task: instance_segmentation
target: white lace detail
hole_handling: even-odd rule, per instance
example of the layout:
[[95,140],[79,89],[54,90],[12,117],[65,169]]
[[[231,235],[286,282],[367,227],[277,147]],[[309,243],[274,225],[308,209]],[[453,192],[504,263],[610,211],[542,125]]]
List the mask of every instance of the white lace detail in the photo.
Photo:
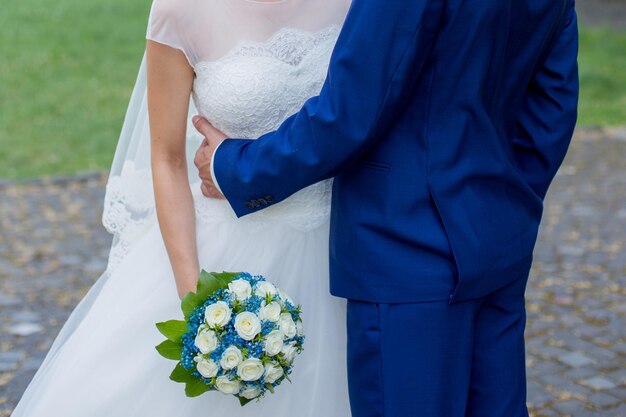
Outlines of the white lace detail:
[[332,25],[320,31],[313,33],[293,28],[282,28],[264,42],[243,41],[223,57],[216,61],[199,63],[195,66],[196,76],[193,97],[197,108],[203,116],[207,117],[213,125],[231,137],[246,138],[255,138],[267,132],[275,130],[289,116],[297,112],[308,98],[319,94],[325,78],[331,53],[340,28],[336,25]]
[[196,67],[209,65],[235,59],[242,56],[253,57],[270,57],[291,65],[296,66],[319,45],[333,45],[340,30],[340,25],[330,25],[316,32],[311,32],[296,28],[288,27],[281,28],[266,40],[261,42],[257,42],[248,40],[241,41],[227,53],[217,61],[207,61],[199,63]]
[[[285,119],[298,111],[309,98],[319,94],[325,78],[331,53],[340,29],[337,24],[313,33],[292,28],[282,28],[264,42],[242,42],[219,60],[200,62],[195,67],[196,77],[193,88],[193,99],[198,112],[230,137],[255,138],[278,128]],[[109,272],[121,263],[131,248],[131,242],[157,223],[151,173],[148,168],[139,169],[126,160],[121,175],[110,178],[108,183],[104,207],[103,222],[106,229],[115,236],[109,259]],[[306,188],[283,201],[259,212],[237,219],[227,202],[208,199],[201,195],[199,182],[192,181],[191,185],[198,224],[228,221],[239,222],[252,230],[267,224],[284,225],[303,231],[312,230],[324,224],[329,219],[332,180],[324,181]],[[189,142],[197,143],[197,135],[190,131]]]
[[106,186],[103,217],[103,224],[107,231],[115,236],[109,256],[107,270],[111,271],[120,264],[130,248],[130,243],[156,222],[154,196],[150,169],[135,169],[133,162],[127,161],[122,171],[122,175],[110,178]]

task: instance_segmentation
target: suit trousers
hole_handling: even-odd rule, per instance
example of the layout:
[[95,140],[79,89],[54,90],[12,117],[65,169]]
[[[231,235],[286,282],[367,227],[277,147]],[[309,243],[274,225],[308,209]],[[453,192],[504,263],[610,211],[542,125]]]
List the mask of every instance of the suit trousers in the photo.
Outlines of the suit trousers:
[[447,301],[393,304],[374,303],[348,300],[347,320],[348,334],[348,367],[350,400],[353,417],[527,417],[524,332],[526,315],[524,293],[528,277],[524,277],[479,299],[451,303]]

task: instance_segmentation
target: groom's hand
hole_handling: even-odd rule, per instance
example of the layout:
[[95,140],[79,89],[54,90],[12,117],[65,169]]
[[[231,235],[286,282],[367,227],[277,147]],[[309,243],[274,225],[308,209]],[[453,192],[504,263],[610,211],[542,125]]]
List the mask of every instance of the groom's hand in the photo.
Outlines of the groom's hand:
[[205,138],[201,144],[195,155],[194,162],[199,172],[199,176],[202,181],[201,190],[204,196],[211,198],[224,199],[224,197],[215,184],[211,172],[211,164],[213,156],[217,147],[227,136],[215,128],[205,119],[199,116],[194,116],[192,120],[195,127]]

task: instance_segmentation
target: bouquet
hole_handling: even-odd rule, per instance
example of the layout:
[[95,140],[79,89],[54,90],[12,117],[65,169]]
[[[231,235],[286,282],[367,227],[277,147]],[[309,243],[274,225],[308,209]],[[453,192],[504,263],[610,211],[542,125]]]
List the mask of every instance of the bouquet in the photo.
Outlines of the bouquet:
[[237,397],[242,406],[253,400],[262,398],[267,392],[271,392],[286,379],[290,381],[289,377],[294,359],[303,349],[304,339],[300,306],[294,305],[290,298],[262,276],[253,276],[248,273],[209,273],[203,270],[198,281],[196,292],[189,292],[182,298],[181,307],[186,320],[171,320],[155,324],[157,328],[167,339],[155,348],[164,357],[178,362],[170,376],[171,380],[185,384],[186,395],[190,397],[198,396],[208,391],[217,391]]

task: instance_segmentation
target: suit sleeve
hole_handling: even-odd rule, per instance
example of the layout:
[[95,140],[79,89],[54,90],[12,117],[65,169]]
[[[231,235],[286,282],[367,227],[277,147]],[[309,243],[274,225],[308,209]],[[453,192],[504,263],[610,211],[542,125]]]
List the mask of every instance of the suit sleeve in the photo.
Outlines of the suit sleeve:
[[545,197],[549,186],[564,158],[572,137],[577,117],[578,95],[579,90],[577,58],[578,50],[578,37],[577,18],[573,0],[568,2],[560,32],[540,68],[536,71],[528,90],[523,108],[518,120],[517,132],[513,142],[518,166],[521,170],[526,181],[541,198]]
[[226,139],[216,152],[213,169],[220,188],[238,216],[246,215],[282,200],[304,187],[336,175],[342,167],[347,166],[384,135],[385,130],[393,123],[394,117],[402,107],[416,82],[429,55],[442,19],[445,0],[354,0],[349,11],[332,55],[326,80],[319,95],[308,100],[300,111],[286,120],[277,131],[269,133],[256,140]]

